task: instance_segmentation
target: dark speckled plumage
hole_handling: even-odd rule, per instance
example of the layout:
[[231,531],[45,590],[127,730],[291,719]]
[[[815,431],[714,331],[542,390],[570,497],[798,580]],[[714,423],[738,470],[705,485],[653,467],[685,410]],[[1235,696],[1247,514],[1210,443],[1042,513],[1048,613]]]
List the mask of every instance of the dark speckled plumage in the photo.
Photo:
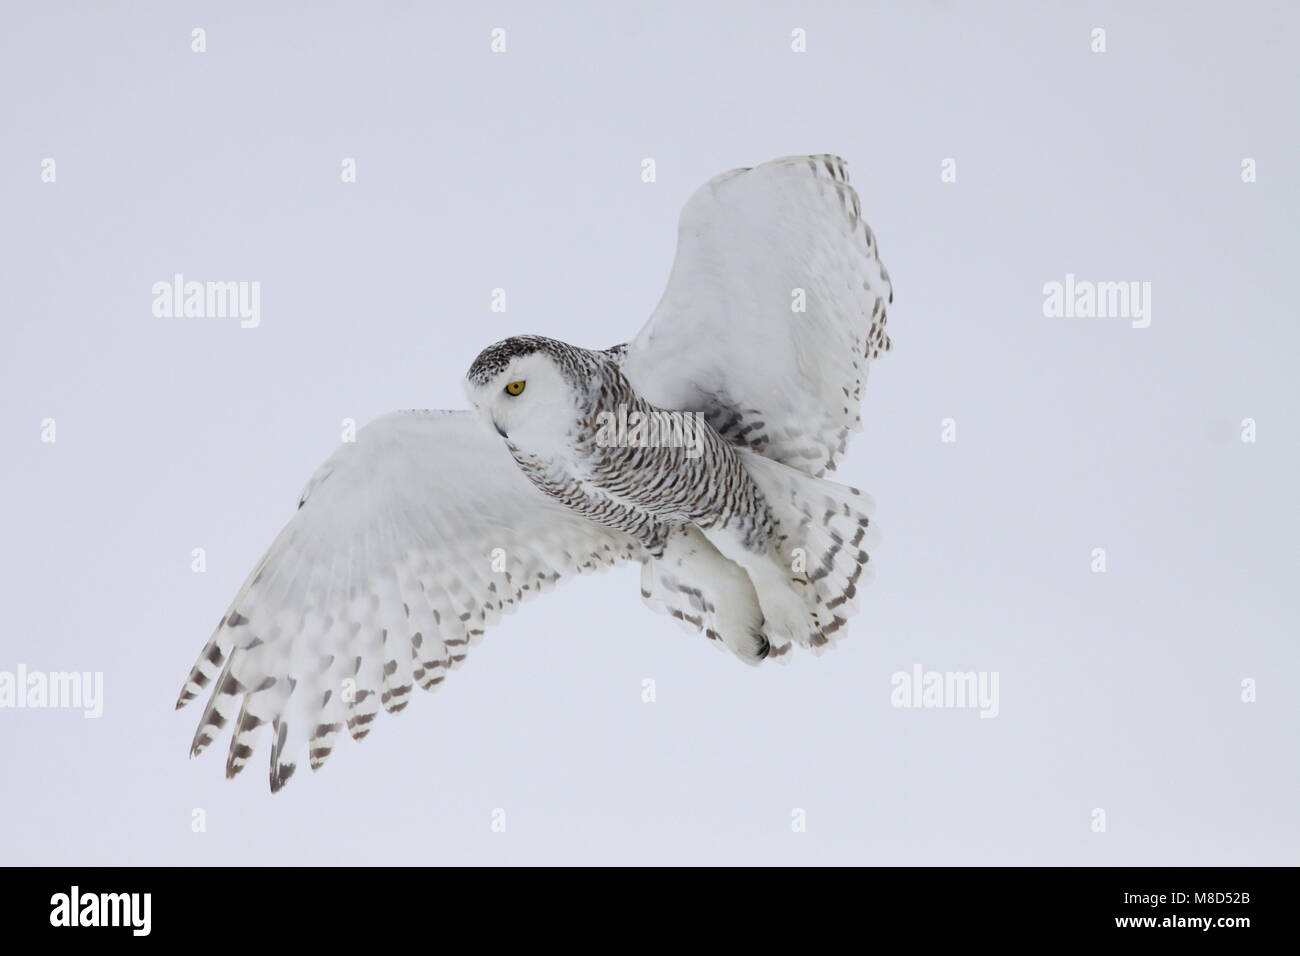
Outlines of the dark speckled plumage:
[[562,458],[542,457],[508,439],[507,446],[525,474],[538,488],[564,506],[604,526],[634,535],[653,556],[661,556],[667,536],[676,528],[691,523],[705,530],[718,525],[733,527],[751,550],[762,551],[772,539],[773,524],[761,492],[746,472],[731,444],[701,418],[692,422],[701,443],[698,452],[683,446],[602,444],[599,436],[602,413],[616,416],[679,414],[678,410],[658,409],[636,394],[618,366],[622,347],[597,352],[538,336],[522,336],[497,343],[480,354],[467,375],[472,382],[485,383],[504,370],[512,359],[541,350],[551,357],[572,387],[578,407],[577,423],[569,436],[571,456]]

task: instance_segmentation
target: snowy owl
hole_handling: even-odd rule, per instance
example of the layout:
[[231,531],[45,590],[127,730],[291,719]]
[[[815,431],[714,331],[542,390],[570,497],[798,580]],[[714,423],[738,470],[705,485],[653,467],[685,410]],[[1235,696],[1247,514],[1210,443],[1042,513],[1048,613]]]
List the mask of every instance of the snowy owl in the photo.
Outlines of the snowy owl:
[[209,693],[190,752],[198,755],[231,724],[227,777],[245,767],[262,726],[270,724],[270,787],[277,792],[293,773],[305,748],[313,771],[324,763],[344,727],[358,741],[368,734],[381,706],[392,714],[405,708],[415,685],[433,691],[497,617],[564,578],[629,561],[641,562],[641,598],[750,664],[787,654],[794,642],[818,651],[827,646],[855,609],[875,531],[867,495],[824,479],[858,428],[860,399],[870,362],[891,348],[885,328],[892,287],[840,158],[823,155],[782,159],[716,176],[693,195],[680,218],[677,251],[666,291],[647,324],[630,343],[595,352],[539,336],[512,337],[482,350],[469,369],[464,386],[473,411],[400,411],[377,419],[336,451],[310,479],[295,513],[240,589],[190,673],[176,707]]

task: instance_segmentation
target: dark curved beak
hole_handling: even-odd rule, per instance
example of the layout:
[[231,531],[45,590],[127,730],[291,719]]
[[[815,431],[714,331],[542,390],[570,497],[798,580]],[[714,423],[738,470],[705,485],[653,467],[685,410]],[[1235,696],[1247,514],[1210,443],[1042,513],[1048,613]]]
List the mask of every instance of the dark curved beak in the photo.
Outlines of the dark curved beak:
[[493,424],[498,434],[504,438],[509,438],[507,433],[493,418]]

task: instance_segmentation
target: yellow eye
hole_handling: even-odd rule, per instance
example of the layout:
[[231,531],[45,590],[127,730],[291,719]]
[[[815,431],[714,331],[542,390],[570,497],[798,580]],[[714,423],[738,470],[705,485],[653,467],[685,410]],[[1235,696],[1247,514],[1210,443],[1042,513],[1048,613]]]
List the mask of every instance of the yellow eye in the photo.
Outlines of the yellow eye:
[[512,396],[518,396],[524,391],[525,385],[525,381],[522,380],[509,383],[505,386],[506,393]]

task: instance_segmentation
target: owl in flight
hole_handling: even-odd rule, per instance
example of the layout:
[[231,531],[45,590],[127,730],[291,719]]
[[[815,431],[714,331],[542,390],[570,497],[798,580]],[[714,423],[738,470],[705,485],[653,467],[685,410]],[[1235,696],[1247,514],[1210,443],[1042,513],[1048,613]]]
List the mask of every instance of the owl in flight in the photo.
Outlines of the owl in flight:
[[867,552],[874,538],[869,496],[821,477],[835,465],[855,429],[869,363],[891,348],[885,328],[892,287],[840,158],[820,155],[782,159],[718,175],[697,191],[684,208],[668,287],[649,321],[631,342],[598,352],[537,336],[513,337],[486,348],[471,364],[464,384],[473,411],[398,411],[374,421],[336,451],[310,479],[294,514],[239,591],[190,673],[176,706],[209,694],[190,752],[198,755],[231,725],[227,777],[246,766],[263,725],[270,725],[270,790],[283,787],[306,749],[313,771],[324,763],[344,727],[358,741],[369,733],[381,706],[392,714],[405,708],[415,686],[434,691],[502,612],[572,576],[629,561],[641,562],[641,598],[751,664],[786,654],[794,643],[820,651],[840,632],[870,574]]

